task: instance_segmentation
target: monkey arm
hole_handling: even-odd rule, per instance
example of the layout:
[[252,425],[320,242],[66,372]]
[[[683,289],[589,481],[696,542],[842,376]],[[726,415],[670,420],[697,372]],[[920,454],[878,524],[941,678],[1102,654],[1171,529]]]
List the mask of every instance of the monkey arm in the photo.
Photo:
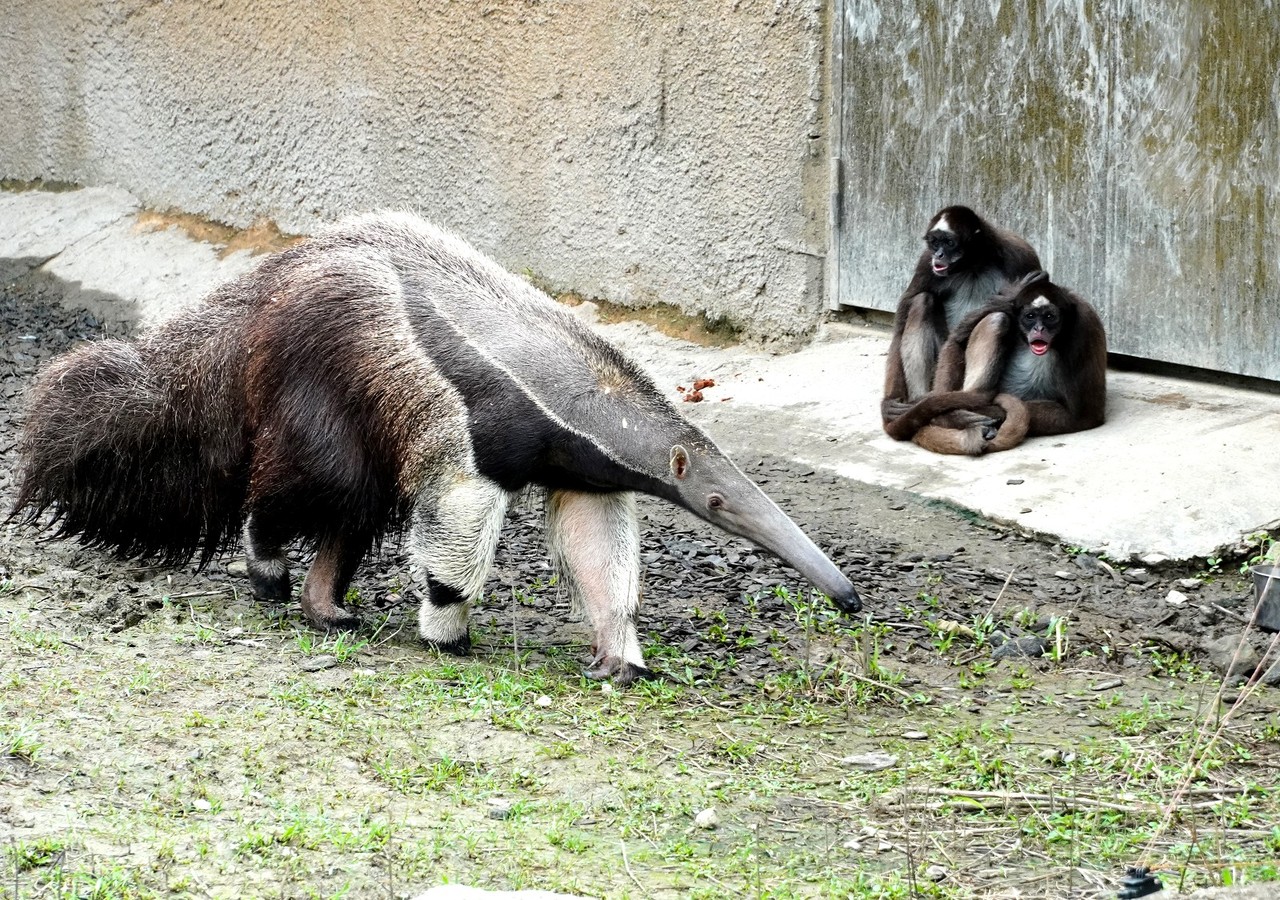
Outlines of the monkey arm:
[[929,388],[940,342],[932,323],[934,298],[929,292],[915,289],[920,278],[918,274],[900,301],[895,316],[894,331],[886,361],[885,387],[881,407],[882,421],[886,428],[909,408],[912,400],[925,394]]

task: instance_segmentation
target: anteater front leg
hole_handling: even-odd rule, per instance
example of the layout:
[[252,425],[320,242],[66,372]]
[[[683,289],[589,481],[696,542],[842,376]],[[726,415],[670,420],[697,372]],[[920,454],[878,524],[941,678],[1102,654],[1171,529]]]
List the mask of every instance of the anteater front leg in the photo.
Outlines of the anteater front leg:
[[460,479],[438,496],[429,491],[419,501],[414,523],[414,542],[419,561],[427,570],[428,595],[419,612],[419,635],[425,643],[442,651],[462,655],[470,650],[468,623],[470,606],[480,595],[494,558],[503,520],[511,497],[496,483],[485,478],[473,476]]
[[247,567],[251,593],[259,600],[276,603],[284,603],[290,599],[291,590],[287,560],[282,549],[284,544],[294,536],[276,524],[269,515],[260,512],[252,514],[244,530]]
[[645,666],[635,625],[639,604],[639,535],[634,494],[628,492],[590,493],[555,491],[548,496],[546,511],[548,544],[563,579],[567,582],[574,602],[584,609],[594,629],[594,668],[588,674],[596,679],[612,676],[615,683],[622,685],[652,674]]

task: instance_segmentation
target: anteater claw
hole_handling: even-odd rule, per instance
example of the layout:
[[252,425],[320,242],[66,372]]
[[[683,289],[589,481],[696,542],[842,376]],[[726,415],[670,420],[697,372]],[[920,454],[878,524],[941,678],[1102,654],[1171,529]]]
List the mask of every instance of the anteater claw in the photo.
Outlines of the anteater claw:
[[461,657],[469,655],[472,647],[470,636],[468,631],[458,638],[451,641],[444,642],[422,639],[422,644],[426,647],[448,655]]
[[658,677],[654,671],[644,666],[627,662],[617,657],[604,657],[592,661],[595,667],[586,672],[587,677],[596,680],[610,678],[613,684],[618,687],[625,687],[637,680],[650,680]]

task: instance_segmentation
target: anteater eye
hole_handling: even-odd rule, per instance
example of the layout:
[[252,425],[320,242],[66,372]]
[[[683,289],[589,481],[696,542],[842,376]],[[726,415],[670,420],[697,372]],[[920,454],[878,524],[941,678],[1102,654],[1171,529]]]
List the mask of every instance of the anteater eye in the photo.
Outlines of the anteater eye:
[[707,497],[707,504],[709,509],[715,510],[723,508],[724,504],[724,499],[721,495],[713,493]]

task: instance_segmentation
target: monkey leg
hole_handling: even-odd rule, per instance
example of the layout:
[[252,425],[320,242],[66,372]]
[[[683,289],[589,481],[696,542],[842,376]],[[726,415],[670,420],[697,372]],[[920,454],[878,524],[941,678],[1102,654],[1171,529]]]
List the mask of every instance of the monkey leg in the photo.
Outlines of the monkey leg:
[[964,428],[952,428],[941,425],[931,424],[925,426],[915,433],[912,439],[916,444],[932,452],[945,454],[978,456],[985,452],[992,426],[977,424]]
[[304,615],[315,627],[326,630],[352,630],[359,626],[360,619],[346,610],[341,603],[370,542],[367,536],[339,533],[334,533],[321,538],[317,545],[316,555],[303,583],[300,601]]
[[468,624],[470,606],[480,595],[493,561],[510,495],[494,482],[486,478],[471,476],[457,481],[441,495],[420,502],[414,525],[414,542],[417,558],[427,571],[427,596],[419,610],[419,635],[424,643],[441,651],[459,655],[468,653],[471,647]]
[[653,674],[645,665],[635,626],[639,603],[639,534],[634,493],[624,492],[598,494],[556,490],[549,495],[546,506],[547,541],[557,568],[569,587],[574,603],[585,612],[593,628],[593,667],[587,674],[593,678],[611,677],[620,686]]
[[1002,346],[1011,319],[1005,312],[994,312],[981,319],[971,332],[965,350],[965,369],[963,389],[967,391],[996,390],[1004,368],[1004,356]]
[[244,529],[247,567],[251,593],[259,600],[277,603],[287,602],[292,594],[287,561],[282,548],[293,536],[266,514],[258,512],[252,514]]

